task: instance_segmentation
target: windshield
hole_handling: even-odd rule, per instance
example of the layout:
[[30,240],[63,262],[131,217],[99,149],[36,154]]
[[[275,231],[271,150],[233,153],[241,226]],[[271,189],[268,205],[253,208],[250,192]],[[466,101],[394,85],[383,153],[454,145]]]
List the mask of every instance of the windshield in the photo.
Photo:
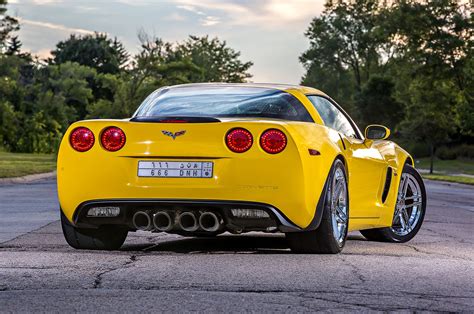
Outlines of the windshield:
[[203,86],[197,86],[166,88],[158,90],[153,93],[141,104],[134,117],[257,117],[281,119],[295,121],[314,122],[305,107],[292,95],[283,91],[273,89],[253,87]]

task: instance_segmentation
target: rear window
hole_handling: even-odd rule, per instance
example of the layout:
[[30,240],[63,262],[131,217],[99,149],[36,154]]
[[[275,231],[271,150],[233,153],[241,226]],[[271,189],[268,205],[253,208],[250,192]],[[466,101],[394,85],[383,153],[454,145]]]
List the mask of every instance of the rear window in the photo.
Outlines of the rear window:
[[286,120],[308,122],[314,121],[302,103],[292,95],[283,91],[265,88],[249,87],[201,86],[195,86],[193,87],[182,87],[166,88],[160,89],[151,94],[141,105],[138,109],[134,117],[256,117],[280,119]]

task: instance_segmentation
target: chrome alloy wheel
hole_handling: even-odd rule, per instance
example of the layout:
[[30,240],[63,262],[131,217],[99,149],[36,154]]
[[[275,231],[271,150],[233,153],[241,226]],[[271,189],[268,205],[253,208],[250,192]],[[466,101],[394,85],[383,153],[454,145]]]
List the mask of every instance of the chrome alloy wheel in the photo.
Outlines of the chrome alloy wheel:
[[348,223],[348,214],[347,199],[348,195],[347,190],[346,179],[344,174],[344,170],[340,168],[336,168],[332,181],[330,189],[330,207],[332,220],[333,232],[334,238],[341,247],[343,245],[346,234]]
[[400,236],[404,236],[410,233],[418,224],[422,211],[423,200],[421,187],[415,177],[409,173],[403,173],[401,177],[396,206],[391,229],[396,234]]

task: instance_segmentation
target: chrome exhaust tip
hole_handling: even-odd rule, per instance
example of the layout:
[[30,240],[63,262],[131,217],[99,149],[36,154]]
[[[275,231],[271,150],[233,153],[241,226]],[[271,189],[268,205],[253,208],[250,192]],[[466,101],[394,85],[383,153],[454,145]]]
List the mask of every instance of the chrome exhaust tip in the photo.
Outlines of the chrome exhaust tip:
[[196,231],[199,227],[197,220],[195,216],[192,212],[182,212],[178,217],[178,224],[181,229],[188,232],[192,232]]
[[138,230],[140,230],[147,231],[152,229],[152,222],[150,217],[147,213],[142,211],[137,211],[133,216],[132,220],[134,227]]
[[199,218],[199,224],[201,228],[205,231],[210,232],[215,232],[219,230],[221,226],[219,217],[215,214],[211,212],[203,212]]
[[153,224],[154,226],[157,231],[166,232],[172,230],[173,226],[173,222],[171,217],[167,212],[163,211],[159,211],[153,215]]

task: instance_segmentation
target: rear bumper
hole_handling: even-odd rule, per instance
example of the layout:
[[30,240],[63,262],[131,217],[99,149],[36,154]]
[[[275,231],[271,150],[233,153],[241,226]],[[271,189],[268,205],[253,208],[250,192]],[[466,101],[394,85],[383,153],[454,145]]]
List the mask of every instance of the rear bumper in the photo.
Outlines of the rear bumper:
[[[108,200],[95,200],[84,202],[78,206],[73,217],[73,222],[77,227],[84,228],[92,228],[104,225],[110,224],[126,226],[133,231],[134,227],[132,221],[134,214],[139,211],[148,211],[152,212],[163,211],[169,211],[177,213],[181,211],[212,211],[218,213],[224,220],[226,231],[244,232],[251,231],[265,231],[272,232],[276,231],[287,232],[295,232],[303,230],[291,222],[279,209],[267,204],[253,202],[231,201],[199,200],[157,199],[112,199]],[[236,208],[255,209],[259,209],[268,213],[269,218],[242,218],[234,217],[231,210]],[[91,217],[87,215],[88,210],[93,207],[119,207],[120,211],[119,215],[115,217]]]

